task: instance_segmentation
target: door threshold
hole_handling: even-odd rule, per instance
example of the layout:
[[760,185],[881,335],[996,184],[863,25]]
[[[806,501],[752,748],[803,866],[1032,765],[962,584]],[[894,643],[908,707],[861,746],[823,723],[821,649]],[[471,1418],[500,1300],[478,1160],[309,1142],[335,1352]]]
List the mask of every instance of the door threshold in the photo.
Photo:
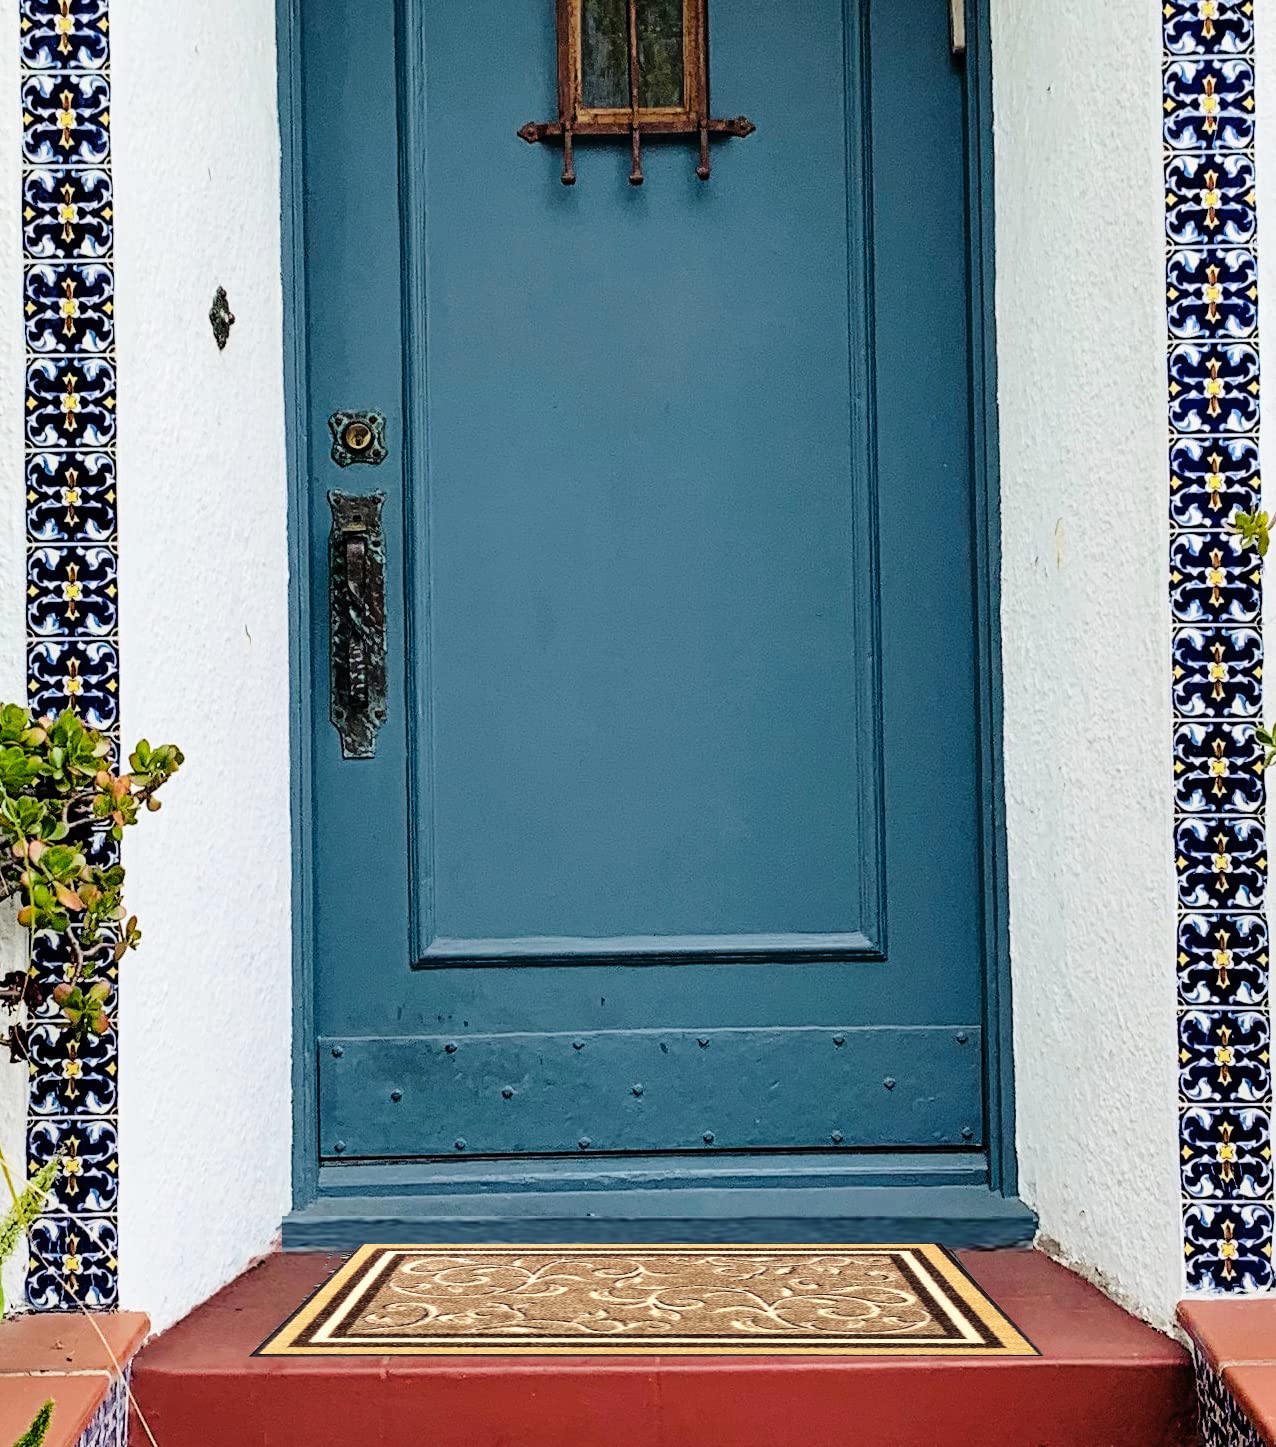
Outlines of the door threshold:
[[[690,1170],[680,1177],[669,1164],[659,1182],[600,1162],[591,1183],[580,1172],[549,1179],[515,1179],[498,1167],[461,1183],[451,1169],[432,1187],[427,1166],[357,1166],[324,1172],[323,1195],[292,1212],[282,1226],[285,1250],[352,1250],[362,1244],[727,1242],[810,1243],[935,1242],[955,1249],[1029,1245],[1036,1231],[1036,1215],[1018,1199],[997,1193],[985,1182],[946,1183],[938,1180],[865,1184],[848,1171],[845,1180],[830,1180],[827,1166],[788,1173],[788,1179],[754,1181],[724,1173],[716,1180]],[[350,1172],[345,1189],[331,1180]]]

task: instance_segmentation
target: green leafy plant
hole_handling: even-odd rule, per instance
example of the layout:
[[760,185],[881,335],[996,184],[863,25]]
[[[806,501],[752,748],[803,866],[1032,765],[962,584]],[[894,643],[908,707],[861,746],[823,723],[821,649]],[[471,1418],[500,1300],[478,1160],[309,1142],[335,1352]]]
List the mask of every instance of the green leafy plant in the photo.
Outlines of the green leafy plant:
[[[14,1187],[8,1164],[0,1152],[0,1168],[12,1198],[12,1205],[0,1220],[0,1269],[12,1257],[22,1239],[41,1214],[61,1168],[60,1157],[48,1162],[28,1183],[19,1194]],[[48,1433],[54,1409],[54,1402],[50,1400],[43,1404],[30,1426],[16,1442],[13,1447],[41,1447]],[[0,1315],[4,1309],[3,1287],[0,1282]]]
[[[110,980],[96,976],[104,958],[114,965],[142,939],[137,920],[126,913],[123,898],[125,873],[106,841],[118,842],[143,813],[159,810],[158,791],[180,768],[184,757],[174,745],[153,747],[143,739],[128,757],[128,770],[114,768],[112,742],[68,709],[56,717],[35,717],[19,704],[0,705],[0,904],[14,900],[17,922],[27,930],[29,941],[42,934],[58,940],[64,975],[43,994],[28,953],[27,967],[0,977],[0,1003],[15,1019],[1,1040],[16,1060],[26,1058],[26,1016],[50,1002],[74,1040],[109,1030]],[[42,1212],[61,1167],[60,1159],[49,1163],[19,1192],[0,1152],[0,1169],[13,1203],[0,1220],[0,1267],[9,1258]],[[55,1403],[47,1401],[14,1447],[41,1447],[49,1430]]]
[[1264,510],[1257,510],[1252,513],[1237,512],[1233,517],[1232,524],[1234,529],[1244,543],[1255,548],[1261,558],[1266,556],[1270,543],[1270,523],[1269,514]]
[[[19,704],[0,705],[0,902],[15,900],[17,920],[30,933],[57,937],[68,962],[64,977],[48,991],[67,1029],[79,1038],[108,1030],[109,981],[94,976],[93,960],[103,955],[98,946],[108,942],[115,963],[142,938],[136,921],[123,906],[124,867],[103,859],[103,841],[117,840],[144,812],[161,808],[157,793],[181,766],[184,757],[174,745],[155,747],[143,739],[129,755],[127,771],[113,768],[111,742],[69,710],[56,717],[35,717]],[[44,1003],[30,967],[0,978],[0,1002],[18,1015]],[[16,1059],[25,1056],[24,1028],[20,1018],[2,1039]]]
[[[41,1214],[61,1168],[61,1158],[55,1158],[47,1163],[28,1183],[20,1193],[14,1190],[6,1164],[3,1170],[12,1195],[12,1204],[0,1221],[0,1268],[12,1257],[22,1239]],[[0,1285],[0,1315],[5,1307],[2,1283]]]
[[13,1446],[15,1447],[42,1447],[48,1433],[54,1410],[54,1402],[50,1400],[44,1403],[31,1425]]

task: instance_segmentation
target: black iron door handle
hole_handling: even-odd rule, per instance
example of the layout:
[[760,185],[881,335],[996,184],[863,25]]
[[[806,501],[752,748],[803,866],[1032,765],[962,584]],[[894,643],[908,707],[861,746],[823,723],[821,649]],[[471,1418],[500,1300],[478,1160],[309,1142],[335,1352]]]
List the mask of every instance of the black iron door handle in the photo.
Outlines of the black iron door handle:
[[328,494],[333,516],[329,556],[331,683],[331,718],[339,734],[344,758],[367,759],[375,756],[377,733],[387,717],[385,556],[382,521],[383,493],[359,496],[333,491]]

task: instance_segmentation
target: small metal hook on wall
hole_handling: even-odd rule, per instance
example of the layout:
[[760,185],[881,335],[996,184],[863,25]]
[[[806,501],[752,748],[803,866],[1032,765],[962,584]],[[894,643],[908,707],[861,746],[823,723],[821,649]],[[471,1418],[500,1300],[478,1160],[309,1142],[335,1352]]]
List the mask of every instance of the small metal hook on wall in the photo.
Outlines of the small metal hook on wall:
[[218,286],[209,313],[209,318],[218,350],[224,350],[228,342],[231,328],[235,323],[236,319],[229,306],[227,293],[224,287]]

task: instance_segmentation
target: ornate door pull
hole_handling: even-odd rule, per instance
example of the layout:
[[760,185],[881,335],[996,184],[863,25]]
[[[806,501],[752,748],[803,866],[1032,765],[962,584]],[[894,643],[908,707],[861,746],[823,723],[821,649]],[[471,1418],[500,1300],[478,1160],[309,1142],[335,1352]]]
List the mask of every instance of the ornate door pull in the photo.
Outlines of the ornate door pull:
[[331,684],[331,717],[341,739],[343,758],[368,759],[375,756],[377,734],[387,717],[385,563],[382,512],[385,493],[358,496],[332,491],[328,495],[333,517],[329,551]]

